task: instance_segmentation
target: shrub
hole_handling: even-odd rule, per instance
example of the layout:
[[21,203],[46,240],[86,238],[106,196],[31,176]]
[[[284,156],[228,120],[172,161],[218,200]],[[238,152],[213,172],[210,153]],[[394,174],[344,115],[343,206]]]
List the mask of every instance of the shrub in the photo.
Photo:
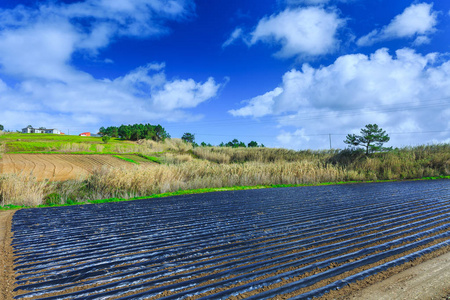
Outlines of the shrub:
[[106,144],[110,141],[111,137],[107,135],[103,135],[105,136],[102,136],[102,141]]

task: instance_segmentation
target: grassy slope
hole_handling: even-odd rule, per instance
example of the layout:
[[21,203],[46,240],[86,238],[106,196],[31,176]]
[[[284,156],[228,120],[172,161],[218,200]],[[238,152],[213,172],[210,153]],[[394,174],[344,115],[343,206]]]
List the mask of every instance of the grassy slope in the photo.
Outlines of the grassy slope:
[[[0,156],[2,150],[8,153],[51,153],[112,154],[119,155],[121,159],[138,164],[145,161],[164,162],[158,169],[139,168],[131,172],[127,171],[111,170],[93,175],[88,181],[65,182],[51,186],[41,187],[39,183],[29,179],[30,190],[36,189],[42,194],[41,203],[51,203],[49,196],[55,195],[58,202],[68,204],[119,201],[127,199],[150,198],[172,195],[255,188],[332,184],[354,182],[367,182],[404,179],[417,179],[425,177],[450,178],[450,144],[407,147],[386,153],[377,153],[367,156],[363,154],[334,150],[315,151],[307,150],[299,151],[265,148],[241,149],[201,147],[193,149],[190,145],[172,140],[162,147],[161,143],[155,146],[146,142],[142,145],[113,138],[108,144],[104,144],[100,138],[45,134],[15,134],[0,134]],[[14,199],[6,196],[2,190],[2,179],[0,176],[0,204],[2,199]],[[10,187],[16,186],[14,180],[25,181],[21,178],[11,178]],[[156,153],[156,147],[161,147],[164,153]],[[162,156],[161,158],[145,155],[146,154]],[[67,190],[73,190],[72,194],[66,194]],[[110,198],[104,201],[92,199]],[[167,190],[171,193],[161,193]]]

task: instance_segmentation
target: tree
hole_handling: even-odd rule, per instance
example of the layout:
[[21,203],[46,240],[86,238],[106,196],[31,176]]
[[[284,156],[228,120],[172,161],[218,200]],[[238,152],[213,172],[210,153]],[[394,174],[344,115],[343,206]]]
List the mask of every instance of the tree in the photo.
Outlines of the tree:
[[100,128],[98,133],[101,135],[105,135],[106,134],[106,130],[103,126],[101,127]]
[[348,134],[344,143],[354,146],[361,146],[365,147],[366,151],[366,155],[373,152],[378,151],[386,149],[382,147],[384,143],[389,142],[390,138],[386,133],[386,132],[379,128],[377,124],[369,124],[361,129],[361,136],[353,134]]
[[121,138],[128,140],[132,139],[131,138],[132,133],[129,127],[130,126],[121,125],[118,129],[118,133]]
[[204,141],[200,143],[202,144],[200,144],[202,147],[206,147],[208,145],[204,142]]
[[195,142],[195,135],[191,133],[185,132],[187,133],[184,133],[181,139],[185,142],[187,143],[191,143],[194,144]]
[[249,148],[254,147],[258,147],[258,143],[255,141],[250,141],[252,142],[248,143],[248,146]]
[[245,143],[242,142],[237,139],[233,139],[232,141],[228,142],[225,146],[234,148],[243,147],[245,148],[246,147]]
[[3,131],[4,127],[4,126],[0,124],[0,131]]
[[107,135],[103,135],[105,136],[102,136],[102,140],[106,145],[108,143],[111,138],[111,137]]

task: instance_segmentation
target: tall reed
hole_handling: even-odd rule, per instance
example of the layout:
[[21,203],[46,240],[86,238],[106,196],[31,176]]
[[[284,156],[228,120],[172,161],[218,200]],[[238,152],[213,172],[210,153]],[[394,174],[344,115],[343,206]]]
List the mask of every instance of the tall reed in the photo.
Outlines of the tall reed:
[[11,174],[4,174],[0,176],[0,205],[19,205],[34,206],[39,205],[43,203],[43,199],[46,192],[45,190],[48,182],[42,181],[37,181],[36,178],[31,175]]
[[306,161],[278,163],[266,163],[253,162],[242,164],[232,164],[220,165],[205,161],[191,161],[182,164],[172,165],[138,166],[131,168],[104,168],[96,170],[88,180],[88,186],[96,197],[122,197],[126,198],[149,195],[155,193],[176,191],[182,189],[190,189],[237,186],[267,185],[278,184],[294,184],[341,181],[349,179],[354,181],[342,168],[330,165],[319,166],[315,163]]

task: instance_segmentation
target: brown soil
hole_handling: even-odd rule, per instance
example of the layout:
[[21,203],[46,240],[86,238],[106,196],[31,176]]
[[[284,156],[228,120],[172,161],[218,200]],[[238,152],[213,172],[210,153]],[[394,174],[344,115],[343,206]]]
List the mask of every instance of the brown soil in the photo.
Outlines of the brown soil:
[[12,217],[15,211],[11,210],[7,211],[0,211],[0,300],[8,300],[13,299],[13,290],[15,287],[15,277],[13,267],[13,254],[11,244],[12,238],[11,227],[11,223]]
[[105,166],[110,167],[129,167],[135,165],[131,163],[109,155],[86,155],[64,154],[4,154],[2,159],[0,159],[0,171],[5,174],[20,173],[26,175],[31,174],[39,180],[48,179],[52,181],[62,181],[70,179],[78,179],[92,173],[94,169]]

